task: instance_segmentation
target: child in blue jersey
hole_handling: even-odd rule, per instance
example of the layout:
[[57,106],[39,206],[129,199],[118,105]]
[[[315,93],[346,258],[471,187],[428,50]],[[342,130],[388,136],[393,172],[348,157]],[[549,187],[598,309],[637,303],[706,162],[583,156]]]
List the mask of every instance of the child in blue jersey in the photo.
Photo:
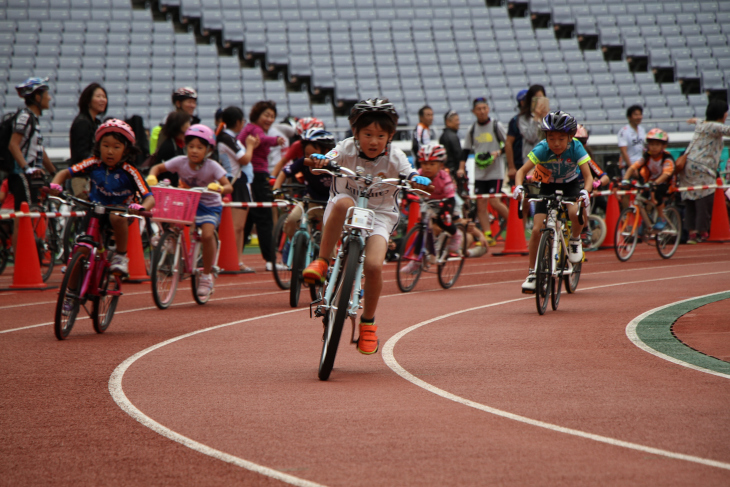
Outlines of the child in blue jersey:
[[[91,184],[89,200],[107,206],[128,206],[130,214],[142,210],[150,210],[155,204],[152,194],[140,173],[129,161],[136,160],[138,150],[135,146],[135,136],[130,126],[121,120],[112,119],[101,125],[95,134],[94,156],[57,173],[50,186],[53,194],[61,193],[63,182],[70,178],[83,175],[88,176]],[[110,272],[125,275],[128,271],[127,245],[128,235],[128,220],[118,214],[109,214],[109,221],[112,227],[116,244],[116,250],[110,262]],[[141,204],[134,202],[137,198],[141,200]]]
[[[577,129],[577,122],[570,114],[559,111],[549,113],[543,120],[542,129],[546,134],[546,139],[537,144],[527,157],[533,163],[523,165],[515,176],[516,187],[512,197],[517,200],[523,193],[523,182],[527,173],[534,168],[533,180],[541,182],[541,194],[554,194],[556,190],[562,190],[564,197],[577,198],[587,208],[590,204],[590,194],[593,188],[593,179],[589,166],[590,157],[580,142],[574,139]],[[532,234],[529,243],[529,274],[522,286],[523,293],[535,293],[536,277],[534,268],[538,245],[547,212],[547,204],[544,200],[536,203]],[[583,254],[580,236],[583,225],[579,224],[578,217],[579,205],[569,206],[568,212],[572,225],[571,229],[572,233],[568,246],[568,257],[571,263],[580,263]],[[582,174],[583,181],[579,181]]]

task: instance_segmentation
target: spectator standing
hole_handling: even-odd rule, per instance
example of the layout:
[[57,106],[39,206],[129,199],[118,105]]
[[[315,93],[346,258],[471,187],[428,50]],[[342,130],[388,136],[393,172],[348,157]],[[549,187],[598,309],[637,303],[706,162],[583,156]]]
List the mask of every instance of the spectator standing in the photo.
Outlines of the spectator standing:
[[439,143],[444,146],[446,153],[445,167],[449,172],[454,179],[458,170],[461,159],[462,153],[461,141],[458,135],[458,131],[460,127],[460,119],[458,113],[450,109],[444,116],[444,121],[445,127],[439,139]]
[[[504,166],[504,160],[500,157],[503,152],[501,144],[505,139],[505,131],[499,123],[489,117],[490,109],[486,98],[476,98],[473,102],[473,112],[477,120],[470,128],[466,136],[460,166],[456,176],[462,177],[466,174],[465,170],[466,160],[469,154],[473,151],[475,162],[475,181],[474,186],[476,194],[497,194],[501,191],[505,173]],[[496,241],[491,234],[488,206],[491,206],[506,222],[509,212],[507,207],[499,198],[477,199],[477,214],[486,238],[490,246],[496,245]]]
[[534,148],[544,137],[541,127],[543,118],[549,113],[549,100],[545,95],[545,89],[542,85],[537,84],[530,86],[525,96],[524,101],[519,113],[518,120],[518,129],[522,139],[522,143],[521,164],[524,164],[528,155]]
[[[189,114],[191,125],[200,124],[200,119],[194,113],[197,107],[197,94],[196,90],[190,87],[182,87],[175,90],[172,95],[172,102],[175,107],[175,111],[179,111]],[[159,135],[166,121],[166,119],[151,131],[149,145],[150,153],[155,153],[157,149]]]
[[[715,184],[723,146],[723,137],[730,137],[730,126],[724,125],[728,116],[728,104],[720,100],[715,100],[710,102],[706,110],[706,116],[704,121],[694,118],[687,121],[691,124],[696,124],[695,132],[686,153],[686,164],[679,178],[680,186],[710,185]],[[715,189],[681,192],[686,207],[685,216],[685,225],[689,232],[689,239],[687,243],[697,243],[708,239],[713,207]]]
[[271,147],[268,158],[269,163],[268,168],[270,174],[273,174],[280,161],[287,152],[287,150],[290,146],[289,139],[283,131],[278,127],[282,124],[272,124],[267,133],[268,136],[284,139],[285,143],[281,145],[275,145]]
[[291,162],[300,158],[304,157],[303,144],[301,136],[311,128],[318,128],[324,130],[325,128],[324,122],[314,117],[305,117],[296,121],[295,126],[295,132],[296,136],[299,140],[294,141],[288,148],[284,156],[279,160],[274,168],[271,172],[272,177],[277,177],[282,168]]
[[[79,113],[74,119],[70,129],[70,165],[76,164],[88,158],[93,156],[93,149],[95,142],[95,134],[102,121],[97,117],[102,116],[107,112],[108,102],[106,90],[98,83],[90,83],[82,92],[78,101]],[[87,179],[83,177],[74,177],[70,182],[75,196],[87,191]]]
[[[238,134],[237,139],[245,145],[249,135],[259,139],[259,143],[253,150],[251,162],[253,166],[254,176],[251,186],[253,200],[257,202],[271,202],[273,198],[269,181],[270,176],[268,156],[272,147],[285,144],[286,140],[282,137],[272,137],[266,134],[276,119],[276,104],[271,101],[258,101],[252,108],[249,115],[250,123]],[[250,234],[252,226],[256,224],[261,254],[266,262],[266,270],[272,271],[275,260],[275,254],[272,244],[273,221],[271,209],[267,208],[254,208],[249,210],[249,216],[246,223],[245,231],[246,235]],[[246,145],[246,150],[251,150]]]
[[[154,160],[154,165],[165,162],[179,156],[186,155],[185,133],[191,126],[190,118],[187,113],[180,111],[175,111],[168,114],[165,123],[160,132],[158,145]],[[177,174],[167,171],[160,174],[160,180],[168,178],[173,186],[177,186],[179,178]]]
[[[518,120],[519,118],[519,111],[510,121],[508,127],[507,135],[505,143],[505,153],[508,166],[508,179],[512,185],[516,172],[522,166],[524,161],[522,157],[522,136],[519,130]],[[528,90],[521,90],[516,97],[520,112],[525,103],[525,100]]]
[[431,143],[431,141],[435,141],[435,132],[430,128],[433,123],[434,114],[432,109],[429,105],[425,105],[418,110],[419,122],[413,133],[412,148],[414,158],[417,168],[419,164],[416,156],[420,147]]
[[628,167],[642,159],[645,149],[645,144],[646,132],[640,125],[643,119],[643,108],[638,105],[632,105],[627,109],[626,116],[629,123],[618,132],[618,146],[621,154],[621,158],[619,162],[619,167],[623,176]]

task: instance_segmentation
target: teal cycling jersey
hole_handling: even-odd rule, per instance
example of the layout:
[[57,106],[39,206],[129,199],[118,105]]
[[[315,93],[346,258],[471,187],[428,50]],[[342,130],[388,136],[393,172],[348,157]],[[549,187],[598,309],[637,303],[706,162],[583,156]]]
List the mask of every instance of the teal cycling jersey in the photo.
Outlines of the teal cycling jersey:
[[578,180],[581,174],[580,166],[589,162],[590,158],[582,144],[574,138],[562,154],[558,155],[551,151],[546,140],[540,141],[528,155],[528,157],[536,167],[534,172],[533,179],[538,182],[563,184],[572,182]]

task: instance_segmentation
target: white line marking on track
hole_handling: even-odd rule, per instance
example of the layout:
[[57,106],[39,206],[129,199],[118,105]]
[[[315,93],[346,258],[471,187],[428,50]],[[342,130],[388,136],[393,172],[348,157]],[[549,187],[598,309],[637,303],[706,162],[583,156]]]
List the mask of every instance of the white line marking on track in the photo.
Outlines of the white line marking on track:
[[[448,392],[422,380],[405,370],[397,361],[394,356],[394,348],[400,339],[409,333],[417,329],[440,320],[465,313],[534,298],[530,297],[525,297],[498,302],[449,313],[424,321],[403,330],[389,339],[383,347],[382,356],[387,366],[404,379],[434,394],[469,407],[502,417],[534,426],[607,444],[675,459],[687,461],[718,468],[730,470],[730,463],[723,462],[664,450],[578,430],[557,425],[519,415],[485,405]],[[626,282],[592,287],[582,289],[588,290],[676,279],[720,274],[724,274],[730,271],[701,274],[697,274],[656,279]]]
[[641,314],[629,322],[626,328],[625,332],[629,340],[636,346],[644,351],[669,362],[701,372],[728,379],[730,379],[730,374],[727,374],[704,368],[698,366],[678,359],[674,357],[664,354],[652,348],[640,339],[636,331],[638,324],[646,317],[673,305],[719,294],[725,293],[728,291],[721,291],[721,292],[704,295],[674,302],[653,309]]

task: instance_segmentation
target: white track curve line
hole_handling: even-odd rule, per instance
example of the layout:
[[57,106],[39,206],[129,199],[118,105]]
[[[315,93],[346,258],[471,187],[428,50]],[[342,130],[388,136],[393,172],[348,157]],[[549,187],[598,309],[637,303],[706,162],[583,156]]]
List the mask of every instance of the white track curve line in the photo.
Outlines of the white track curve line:
[[730,379],[730,374],[723,373],[708,369],[683,361],[671,356],[662,353],[652,348],[640,339],[636,331],[638,324],[646,317],[661,310],[674,305],[694,300],[719,294],[727,293],[729,291],[723,291],[699,296],[667,304],[648,311],[638,316],[629,322],[626,328],[625,332],[629,340],[636,346],[644,351],[669,362],[701,372],[728,379]]
[[[545,422],[522,416],[472,401],[439,388],[413,375],[404,369],[397,361],[394,356],[394,348],[398,341],[409,333],[424,326],[446,318],[465,313],[534,298],[530,297],[525,297],[479,306],[442,315],[419,323],[401,331],[389,339],[384,346],[382,353],[383,359],[387,366],[404,379],[434,394],[463,405],[508,419],[549,430],[616,446],[675,459],[687,461],[713,467],[730,470],[730,463],[722,462],[660,449],[590,433]],[[726,273],[728,272],[718,272],[714,273],[689,275],[662,279],[635,281],[587,288],[583,289],[588,290],[666,280]]]
[[192,332],[170,339],[143,350],[128,358],[115,369],[109,380],[109,391],[112,397],[119,407],[142,425],[169,439],[198,452],[256,473],[270,477],[295,486],[312,487],[323,487],[320,484],[302,479],[246,460],[210,447],[178,433],[166,427],[150,418],[133,405],[124,392],[122,386],[122,380],[125,372],[134,362],[145,355],[169,344],[201,333],[256,320],[273,317],[296,312],[307,311],[303,309],[294,309],[231,322]]

